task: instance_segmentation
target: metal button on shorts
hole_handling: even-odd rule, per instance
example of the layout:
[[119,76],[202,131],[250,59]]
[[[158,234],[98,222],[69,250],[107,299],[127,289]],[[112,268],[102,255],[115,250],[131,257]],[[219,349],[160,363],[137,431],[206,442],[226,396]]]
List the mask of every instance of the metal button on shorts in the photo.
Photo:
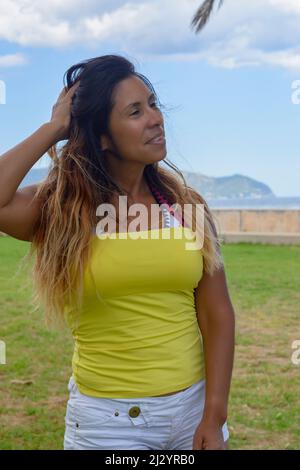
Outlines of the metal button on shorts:
[[138,406],[134,406],[132,407],[131,407],[129,411],[129,415],[134,418],[139,416],[140,412],[140,408]]

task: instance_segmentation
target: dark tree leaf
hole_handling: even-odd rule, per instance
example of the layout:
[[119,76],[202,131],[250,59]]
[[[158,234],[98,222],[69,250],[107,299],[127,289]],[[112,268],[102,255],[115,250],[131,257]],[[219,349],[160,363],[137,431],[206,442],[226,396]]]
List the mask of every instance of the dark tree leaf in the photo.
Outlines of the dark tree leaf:
[[196,34],[200,32],[206,24],[212,13],[214,7],[218,2],[218,8],[222,7],[223,1],[224,0],[205,0],[200,6],[194,16],[192,20],[191,25],[192,27],[196,27]]

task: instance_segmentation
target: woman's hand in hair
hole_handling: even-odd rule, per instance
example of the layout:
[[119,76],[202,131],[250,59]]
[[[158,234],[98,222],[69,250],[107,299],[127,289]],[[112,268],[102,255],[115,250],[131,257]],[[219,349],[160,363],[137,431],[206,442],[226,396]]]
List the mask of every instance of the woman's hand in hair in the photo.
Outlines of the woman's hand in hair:
[[58,141],[67,139],[69,136],[69,131],[71,119],[71,113],[72,99],[74,94],[79,86],[80,82],[78,80],[68,91],[65,86],[59,95],[59,96],[56,102],[52,108],[51,122],[57,126],[58,132]]

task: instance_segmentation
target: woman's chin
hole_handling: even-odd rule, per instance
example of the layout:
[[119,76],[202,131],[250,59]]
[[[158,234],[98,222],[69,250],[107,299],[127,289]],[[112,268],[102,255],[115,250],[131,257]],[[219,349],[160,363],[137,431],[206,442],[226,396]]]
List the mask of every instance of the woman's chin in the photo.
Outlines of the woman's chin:
[[146,159],[148,162],[148,164],[157,162],[162,160],[166,158],[167,154],[167,153],[165,150],[164,152],[160,152],[155,155],[154,154],[150,156],[150,157]]

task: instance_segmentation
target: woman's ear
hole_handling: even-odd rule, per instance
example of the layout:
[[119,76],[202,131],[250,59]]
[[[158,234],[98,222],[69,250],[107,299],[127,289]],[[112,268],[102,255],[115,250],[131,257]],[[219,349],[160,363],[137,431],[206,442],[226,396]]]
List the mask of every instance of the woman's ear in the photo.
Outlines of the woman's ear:
[[102,150],[111,150],[110,140],[109,140],[107,136],[103,135],[100,138],[101,146]]

